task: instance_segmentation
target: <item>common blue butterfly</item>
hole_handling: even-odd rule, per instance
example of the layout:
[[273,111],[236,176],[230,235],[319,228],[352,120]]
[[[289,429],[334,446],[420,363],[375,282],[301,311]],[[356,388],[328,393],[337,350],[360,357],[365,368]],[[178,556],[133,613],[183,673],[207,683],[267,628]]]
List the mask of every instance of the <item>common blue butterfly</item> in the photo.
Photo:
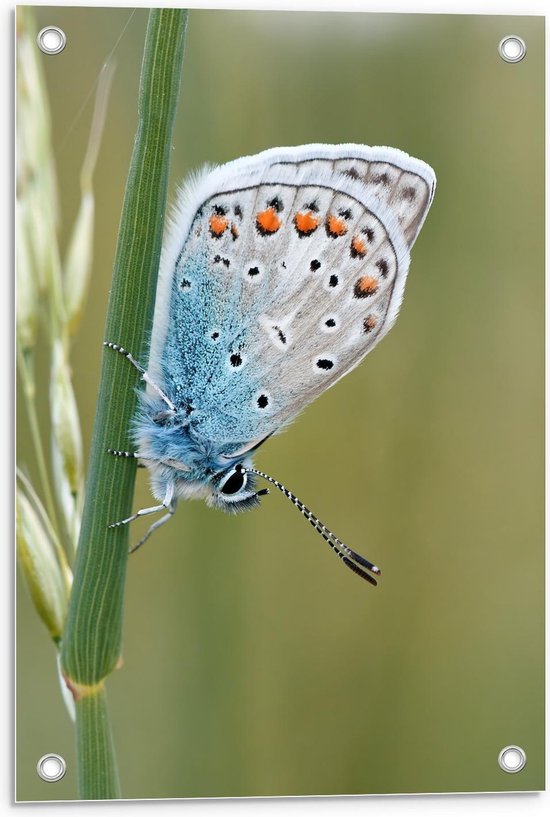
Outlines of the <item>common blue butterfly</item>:
[[256,490],[258,476],[280,489],[300,510],[349,568],[374,585],[379,568],[346,546],[281,483],[252,467],[252,453],[318,396],[357,365],[387,333],[397,318],[409,265],[409,253],[427,214],[435,189],[435,174],[427,164],[394,148],[323,144],[271,149],[215,168],[205,168],[180,190],[163,249],[147,370],[119,345],[106,341],[106,345],[126,356],[147,383],[133,427],[136,453],[111,450],[112,455],[137,457],[150,470],[152,493],[161,503],[113,524],[113,528],[150,513],[167,510],[133,550],[174,513],[179,498],[204,498],[208,504],[232,512],[254,508],[268,489]]

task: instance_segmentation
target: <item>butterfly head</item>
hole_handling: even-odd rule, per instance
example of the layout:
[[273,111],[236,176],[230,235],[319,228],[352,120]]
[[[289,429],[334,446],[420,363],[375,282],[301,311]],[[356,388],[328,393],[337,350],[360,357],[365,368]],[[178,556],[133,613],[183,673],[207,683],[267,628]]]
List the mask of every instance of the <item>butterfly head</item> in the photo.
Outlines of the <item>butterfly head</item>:
[[209,504],[231,513],[235,513],[253,508],[258,505],[261,497],[270,491],[266,488],[255,491],[256,475],[246,468],[240,462],[217,474],[212,480],[212,493],[209,499]]

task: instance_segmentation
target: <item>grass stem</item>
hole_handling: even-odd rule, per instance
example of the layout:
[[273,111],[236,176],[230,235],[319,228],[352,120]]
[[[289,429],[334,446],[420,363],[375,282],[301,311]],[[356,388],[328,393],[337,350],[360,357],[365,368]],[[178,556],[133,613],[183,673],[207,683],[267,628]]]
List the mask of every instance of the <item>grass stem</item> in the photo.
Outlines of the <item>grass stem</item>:
[[[62,669],[70,690],[102,688],[104,679],[116,666],[120,658],[124,592],[128,554],[128,526],[110,529],[108,524],[130,516],[135,476],[135,462],[109,456],[107,448],[126,448],[130,446],[129,429],[136,406],[136,371],[110,349],[104,349],[99,391],[74,579],[61,655]],[[147,360],[147,334],[152,321],[163,232],[173,125],[179,91],[188,12],[180,9],[155,8],[149,14],[139,90],[138,125],[126,188],[117,244],[104,339],[124,345],[137,359]],[[91,793],[95,799],[116,797],[114,751],[108,738],[103,692],[97,698],[93,695],[75,696],[77,709],[82,706],[78,742],[81,798],[88,799]],[[103,755],[94,765],[81,759],[92,757],[96,753]],[[110,763],[112,774],[104,773]]]

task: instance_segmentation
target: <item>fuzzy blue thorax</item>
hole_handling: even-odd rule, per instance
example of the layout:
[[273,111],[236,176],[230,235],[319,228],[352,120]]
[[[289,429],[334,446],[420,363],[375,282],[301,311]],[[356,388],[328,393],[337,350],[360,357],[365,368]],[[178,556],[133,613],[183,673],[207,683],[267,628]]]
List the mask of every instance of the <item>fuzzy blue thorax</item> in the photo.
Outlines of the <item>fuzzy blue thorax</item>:
[[231,451],[237,450],[236,444],[216,443],[204,438],[196,428],[200,419],[200,411],[195,418],[189,408],[177,408],[175,413],[168,412],[162,398],[140,391],[140,406],[133,425],[133,435],[138,447],[138,454],[146,464],[150,472],[153,495],[162,500],[167,494],[169,488],[173,489],[174,498],[204,498],[212,504],[221,506],[231,511],[242,510],[241,502],[246,500],[246,507],[250,506],[252,497],[250,493],[254,480],[250,474],[243,481],[242,490],[236,491],[234,499],[227,508],[228,495],[222,490],[225,477],[235,471],[236,466],[251,467],[251,460],[244,454],[231,457]]

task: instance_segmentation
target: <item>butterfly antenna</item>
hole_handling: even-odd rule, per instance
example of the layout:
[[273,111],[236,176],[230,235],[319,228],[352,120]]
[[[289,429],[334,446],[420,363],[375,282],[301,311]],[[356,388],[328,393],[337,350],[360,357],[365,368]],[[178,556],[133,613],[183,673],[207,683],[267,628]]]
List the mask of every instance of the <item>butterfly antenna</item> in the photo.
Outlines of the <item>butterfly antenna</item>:
[[263,472],[253,468],[246,468],[247,472],[258,476],[266,480],[276,487],[295,505],[347,567],[371,584],[376,586],[378,582],[358,565],[362,566],[375,575],[381,575],[380,568],[347,546],[326,527],[304,504],[301,500],[281,483]]

